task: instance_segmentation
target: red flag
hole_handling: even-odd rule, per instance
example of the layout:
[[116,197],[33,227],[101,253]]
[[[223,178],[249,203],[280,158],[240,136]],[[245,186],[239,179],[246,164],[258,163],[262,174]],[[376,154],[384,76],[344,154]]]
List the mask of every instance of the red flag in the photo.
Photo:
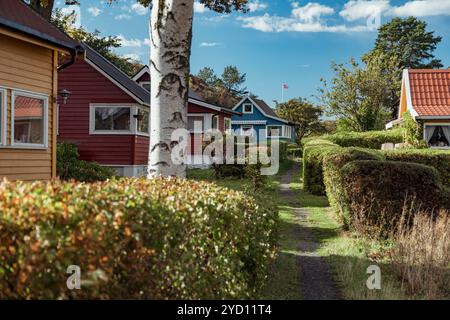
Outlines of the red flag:
[[289,86],[287,84],[283,84],[283,89],[289,89]]

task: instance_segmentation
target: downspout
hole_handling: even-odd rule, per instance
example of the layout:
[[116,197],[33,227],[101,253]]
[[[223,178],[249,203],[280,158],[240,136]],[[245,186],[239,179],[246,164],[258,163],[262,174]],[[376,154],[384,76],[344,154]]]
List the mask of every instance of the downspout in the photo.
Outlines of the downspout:
[[74,51],[71,52],[71,60],[57,67],[57,70],[58,72],[74,64],[76,60],[77,55],[81,52],[83,52],[83,48],[80,46],[76,46]]

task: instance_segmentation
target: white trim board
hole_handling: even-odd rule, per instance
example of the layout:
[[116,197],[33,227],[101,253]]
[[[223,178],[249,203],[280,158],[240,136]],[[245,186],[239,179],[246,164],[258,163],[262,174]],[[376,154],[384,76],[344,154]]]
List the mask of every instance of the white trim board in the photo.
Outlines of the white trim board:
[[5,88],[0,87],[1,100],[0,101],[0,124],[1,128],[0,135],[0,146],[5,146],[7,142],[6,143],[7,127],[7,116],[6,118],[7,110],[7,89]]
[[147,65],[143,67],[136,75],[132,77],[132,80],[137,81],[140,77],[146,73],[148,73],[150,76],[150,70],[148,66]]
[[[284,123],[289,124],[289,121],[276,117],[274,117],[265,113],[261,108],[251,97],[247,96],[248,97],[245,97],[235,105],[232,109],[233,110],[237,109],[246,99],[250,100],[253,105],[265,116],[274,120],[276,120]],[[243,114],[245,114],[244,112]]]

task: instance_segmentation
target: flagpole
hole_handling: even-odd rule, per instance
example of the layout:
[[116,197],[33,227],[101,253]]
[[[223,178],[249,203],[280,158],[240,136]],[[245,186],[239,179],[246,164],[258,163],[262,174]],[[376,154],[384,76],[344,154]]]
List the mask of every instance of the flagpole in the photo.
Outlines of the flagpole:
[[284,86],[282,83],[281,88],[281,103],[284,103]]

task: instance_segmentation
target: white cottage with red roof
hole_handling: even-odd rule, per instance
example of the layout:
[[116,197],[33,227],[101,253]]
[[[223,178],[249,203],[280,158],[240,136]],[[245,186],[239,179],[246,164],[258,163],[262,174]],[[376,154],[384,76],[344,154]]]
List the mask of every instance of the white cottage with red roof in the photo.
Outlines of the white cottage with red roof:
[[412,69],[408,69],[403,71],[402,87],[398,119],[387,124],[388,129],[397,124],[403,121],[403,117],[406,112],[409,112],[412,118],[423,125],[423,140],[432,148],[450,148],[450,70]]

